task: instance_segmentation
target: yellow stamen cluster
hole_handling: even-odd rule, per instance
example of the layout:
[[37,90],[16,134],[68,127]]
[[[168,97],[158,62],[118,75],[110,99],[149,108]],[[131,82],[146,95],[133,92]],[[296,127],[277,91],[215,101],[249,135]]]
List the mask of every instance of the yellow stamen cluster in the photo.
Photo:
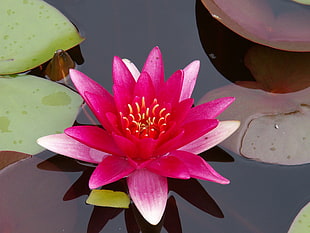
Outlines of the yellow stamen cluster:
[[142,97],[140,102],[136,102],[127,105],[128,109],[128,114],[124,115],[121,111],[120,114],[123,128],[128,134],[133,135],[139,138],[152,138],[157,139],[160,135],[165,133],[167,128],[167,124],[169,120],[171,114],[167,110],[165,107],[161,107],[158,103],[157,99],[155,98],[152,103],[149,107],[146,106],[145,97]]

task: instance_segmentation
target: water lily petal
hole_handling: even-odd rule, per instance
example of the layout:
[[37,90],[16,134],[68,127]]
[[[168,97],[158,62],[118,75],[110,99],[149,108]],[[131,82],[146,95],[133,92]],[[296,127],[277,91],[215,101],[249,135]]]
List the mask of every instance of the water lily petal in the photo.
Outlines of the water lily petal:
[[136,143],[137,150],[136,153],[136,157],[142,159],[148,159],[153,156],[154,152],[158,142],[159,141],[152,138],[141,138],[143,139],[138,139],[139,141],[140,142]]
[[84,98],[88,104],[88,105],[98,120],[106,130],[111,130],[111,126],[113,128],[107,118],[106,115],[108,112],[116,112],[115,104],[112,105],[111,103],[105,101],[105,99],[101,98],[101,96],[89,92],[87,90],[84,94]]
[[114,133],[112,135],[115,142],[117,146],[123,153],[129,157],[134,158],[136,156],[137,152],[137,148],[135,144],[132,141],[125,137]]
[[70,69],[70,76],[72,81],[79,92],[99,121],[104,127],[109,127],[105,124],[106,120],[103,113],[108,112],[116,112],[115,103],[113,97],[109,92],[96,82],[84,74],[77,70]]
[[140,75],[140,72],[135,65],[135,64],[128,59],[122,59],[122,60],[129,70],[136,81],[137,81]]
[[199,138],[180,148],[179,150],[187,151],[192,153],[197,154],[201,153],[215,146],[223,141],[233,133],[237,130],[240,125],[240,121],[221,121],[216,128]]
[[176,150],[178,151],[171,152],[168,156],[174,156],[181,160],[186,165],[191,177],[194,178],[206,180],[222,184],[228,184],[229,180],[222,176],[218,173],[203,159],[199,156],[185,151]]
[[105,119],[108,121],[103,124],[102,123],[103,128],[110,132],[114,132],[120,134],[122,134],[121,129],[121,125],[119,117],[119,115],[111,112],[107,112],[105,115]]
[[162,176],[167,177],[182,179],[188,179],[191,177],[190,174],[187,169],[186,165],[180,160],[176,157],[172,156],[162,156],[147,165],[147,169],[157,174]]
[[151,172],[145,169],[139,169],[134,172],[128,176],[127,181],[128,186],[130,195],[137,208],[142,215],[149,223],[153,225],[157,225],[160,221],[164,212],[167,200],[168,188],[167,182],[167,178],[164,177]]
[[194,103],[194,99],[190,98],[188,98],[176,104],[173,107],[171,114],[171,120],[177,122],[175,123],[181,122],[183,121],[191,109]]
[[172,134],[163,134],[158,143],[158,147],[155,152],[154,155],[162,155],[166,154],[171,151],[175,150],[181,147],[180,145],[179,145],[182,141],[184,137],[184,130],[180,130]]
[[184,78],[180,100],[181,101],[190,97],[193,91],[195,85],[199,70],[200,66],[200,61],[196,60],[197,61],[194,61],[188,65],[183,69],[184,73]]
[[144,97],[146,102],[146,105],[150,105],[153,100],[155,96],[155,89],[151,78],[148,73],[144,72],[142,72],[137,81],[134,91],[134,96]]
[[228,106],[232,104],[235,99],[234,97],[225,97],[217,99],[198,105],[191,109],[190,113],[188,115],[188,119],[184,121],[186,122],[194,120],[211,119],[216,117],[224,111]]
[[113,100],[113,96],[104,88],[86,75],[79,71],[74,69],[70,69],[69,73],[72,81],[75,86],[83,98],[84,100],[84,94],[86,91],[94,94],[99,96],[103,99],[105,99],[105,103],[109,103],[113,106],[114,101]]
[[178,70],[170,76],[168,80],[164,83],[163,84],[158,95],[159,95],[158,98],[160,102],[168,102],[172,104],[173,105],[179,102],[181,92],[183,83],[184,72],[182,70]]
[[184,125],[183,128],[185,133],[184,134],[183,140],[180,142],[179,146],[181,146],[185,145],[209,132],[215,128],[216,128],[219,122],[217,119],[207,119],[205,120],[198,120],[190,122]]
[[65,134],[88,146],[111,154],[118,155],[122,155],[122,153],[117,146],[110,134],[109,134],[103,129],[96,126],[75,126],[68,128],[65,130]]
[[151,77],[155,88],[158,90],[164,81],[164,68],[161,51],[160,51],[158,47],[154,47],[149,54],[147,59],[142,70],[142,72],[147,72],[150,76]]
[[177,149],[201,137],[205,134],[216,128],[219,122],[217,119],[207,119],[205,120],[192,121],[182,126],[182,128],[176,128],[175,130],[173,126],[171,130],[172,132],[168,131],[164,134],[162,136],[159,141],[158,145],[159,145],[157,149],[155,154],[161,155]]
[[39,138],[37,141],[38,144],[47,149],[56,153],[64,155],[69,157],[87,162],[94,163],[100,163],[104,157],[108,155],[107,153],[91,148],[70,137],[65,134],[53,134],[55,135],[50,135]]
[[97,188],[116,181],[128,175],[135,170],[135,167],[134,167],[130,164],[126,158],[117,156],[106,156],[102,161],[95,169],[90,178],[89,183],[89,187],[92,189]]
[[135,80],[133,76],[129,70],[126,65],[122,60],[122,59],[116,56],[115,56],[113,60],[113,69],[112,73],[114,86],[115,85],[124,87],[129,90],[127,91],[132,91],[134,87],[135,83]]
[[128,89],[129,88],[125,87],[114,85],[112,89],[113,89],[114,97],[115,104],[118,112],[124,112],[128,111],[128,104],[132,102],[134,96],[133,95],[133,91],[128,91]]

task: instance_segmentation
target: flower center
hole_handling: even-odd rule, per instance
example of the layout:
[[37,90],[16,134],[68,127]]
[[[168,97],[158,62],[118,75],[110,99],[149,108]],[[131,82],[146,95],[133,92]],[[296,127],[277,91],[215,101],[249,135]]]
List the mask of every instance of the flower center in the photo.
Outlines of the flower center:
[[121,111],[120,113],[122,125],[127,134],[135,136],[139,138],[150,138],[157,139],[160,135],[165,133],[167,128],[167,124],[169,120],[171,114],[167,110],[166,108],[160,106],[156,98],[153,100],[152,104],[147,108],[144,97],[142,97],[140,102],[136,102],[127,105],[128,109],[128,114],[126,117]]

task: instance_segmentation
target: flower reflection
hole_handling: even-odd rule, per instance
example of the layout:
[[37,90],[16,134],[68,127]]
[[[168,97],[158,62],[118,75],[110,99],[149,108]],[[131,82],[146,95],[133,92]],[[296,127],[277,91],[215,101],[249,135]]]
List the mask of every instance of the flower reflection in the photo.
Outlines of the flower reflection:
[[[180,196],[185,200],[201,210],[215,217],[222,218],[223,214],[221,210],[217,204],[196,179],[181,180],[175,179],[168,179],[169,189],[171,194],[168,199],[163,219],[159,224],[155,226],[147,223],[136,208],[134,204],[130,204],[130,208],[126,209],[93,206],[94,207],[89,220],[87,230],[88,233],[99,233],[109,221],[117,216],[123,211],[125,211],[125,217],[127,232],[129,233],[148,232],[161,232],[161,228],[163,227],[170,233],[178,233],[182,232],[181,221],[179,215],[176,201],[171,192],[173,192]],[[78,198],[84,195],[89,195],[90,191],[91,191],[88,186],[88,181],[93,171],[94,167],[82,164],[78,161],[73,159],[64,157],[59,155],[56,155],[38,164],[39,169],[54,171],[73,172],[83,172],[71,186],[64,195],[63,198],[66,201],[78,200]],[[227,153],[217,149],[212,149],[209,154],[213,161],[232,161],[232,158]],[[128,192],[125,179],[122,179],[118,181],[104,186],[103,188],[116,191]],[[191,194],[195,192],[195,196]]]
[[225,139],[239,127],[239,121],[220,122],[215,118],[221,113],[235,100],[231,96],[214,100],[196,107],[192,107],[194,101],[190,97],[194,88],[199,68],[199,61],[194,61],[182,70],[178,70],[165,82],[162,57],[159,48],[155,47],[149,54],[141,73],[137,69],[132,62],[115,57],[113,63],[114,97],[102,87],[85,75],[76,70],[70,70],[71,79],[81,95],[90,107],[104,128],[93,126],[74,126],[66,129],[64,134],[51,135],[38,139],[38,143],[49,150],[84,161],[98,164],[90,178],[89,187],[93,189],[109,184],[126,177],[130,196],[138,210],[148,222],[154,225],[158,224],[162,217],[166,205],[168,190],[167,177],[183,179],[196,178],[226,184],[230,182],[219,174],[200,157],[196,155],[212,147]]

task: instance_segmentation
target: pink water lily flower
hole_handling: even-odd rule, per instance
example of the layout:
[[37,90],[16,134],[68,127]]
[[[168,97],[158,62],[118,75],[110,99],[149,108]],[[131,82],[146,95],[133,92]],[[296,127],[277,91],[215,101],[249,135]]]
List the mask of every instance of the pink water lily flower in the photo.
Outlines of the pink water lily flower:
[[113,95],[97,83],[82,73],[76,70],[70,70],[71,79],[79,92],[101,124],[103,128],[95,126],[75,126],[66,129],[63,134],[48,135],[37,140],[40,145],[54,152],[83,161],[98,164],[89,181],[89,188],[94,189],[126,177],[130,196],[140,212],[149,223],[156,225],[160,220],[164,211],[168,194],[167,177],[183,179],[196,178],[228,185],[228,180],[216,172],[207,162],[197,155],[221,142],[236,130],[239,125],[239,121],[228,121],[220,122],[215,118],[235,100],[231,97],[222,98],[194,107],[191,96],[196,80],[199,68],[199,61],[194,61],[182,70],[178,70],[165,81],[162,56],[159,48],[155,47],[150,53],[141,72],[129,61],[115,57],[113,61]]

